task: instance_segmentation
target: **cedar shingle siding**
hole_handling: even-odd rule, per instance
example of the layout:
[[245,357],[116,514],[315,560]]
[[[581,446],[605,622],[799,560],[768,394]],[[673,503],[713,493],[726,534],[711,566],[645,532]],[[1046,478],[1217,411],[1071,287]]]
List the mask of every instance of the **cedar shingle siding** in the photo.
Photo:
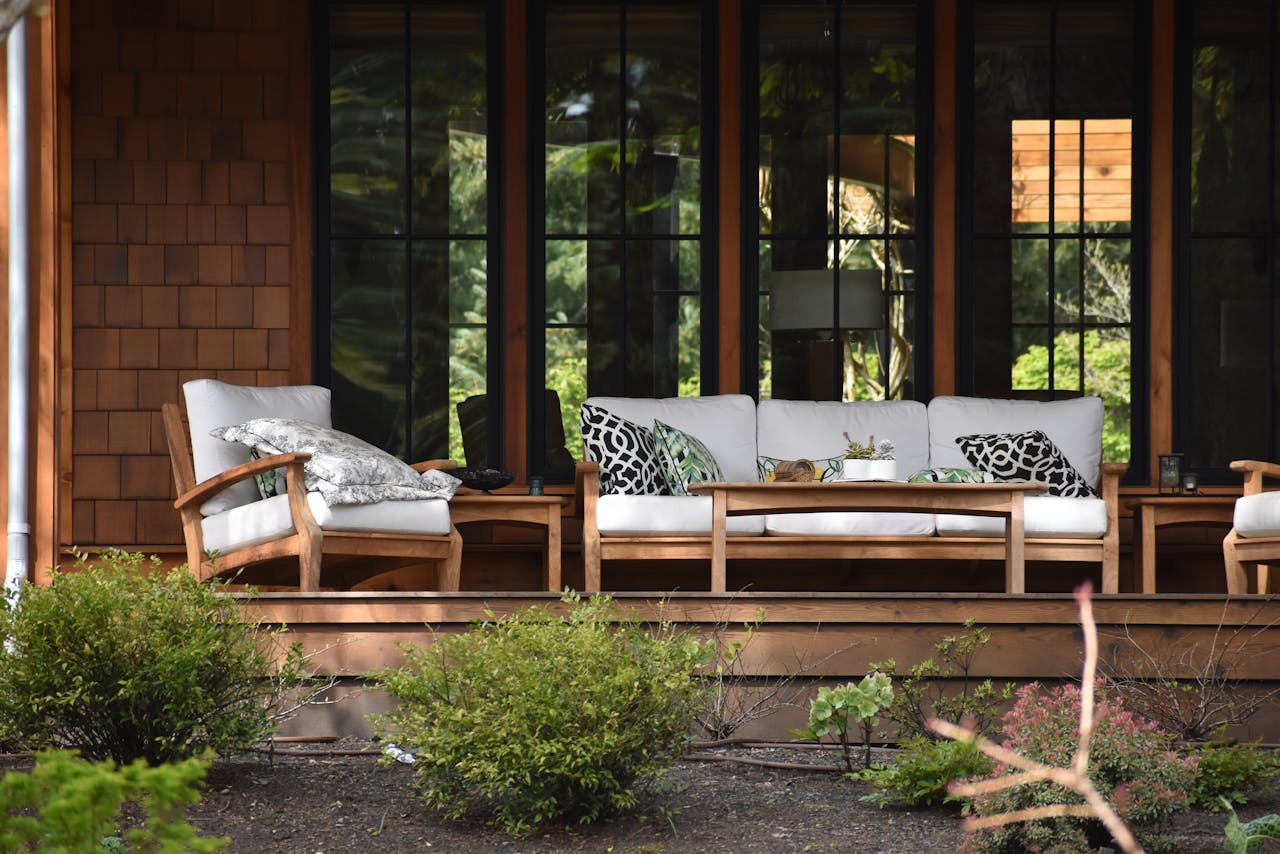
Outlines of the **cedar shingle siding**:
[[305,60],[290,65],[287,0],[184,0],[175,3],[101,0],[72,4],[73,377],[73,542],[80,547],[99,543],[153,545],[182,542],[159,414],[160,404],[178,399],[180,383],[199,376],[241,383],[276,384],[288,381],[289,358],[291,217],[290,132],[290,73],[306,74]]

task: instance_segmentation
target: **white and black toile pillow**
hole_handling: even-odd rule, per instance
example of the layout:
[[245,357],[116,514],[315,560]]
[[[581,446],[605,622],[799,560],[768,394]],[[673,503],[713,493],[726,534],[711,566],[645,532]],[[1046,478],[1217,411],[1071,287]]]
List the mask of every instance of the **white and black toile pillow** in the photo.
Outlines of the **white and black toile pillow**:
[[600,464],[601,494],[645,495],[662,494],[664,490],[662,473],[659,465],[655,441],[651,430],[621,418],[602,408],[584,403],[581,408],[580,425],[588,457]]
[[982,434],[957,437],[956,442],[973,465],[992,474],[998,481],[1030,481],[1044,484],[1049,495],[1068,497],[1091,497],[1097,494],[1043,431],[1034,430],[1015,434]]

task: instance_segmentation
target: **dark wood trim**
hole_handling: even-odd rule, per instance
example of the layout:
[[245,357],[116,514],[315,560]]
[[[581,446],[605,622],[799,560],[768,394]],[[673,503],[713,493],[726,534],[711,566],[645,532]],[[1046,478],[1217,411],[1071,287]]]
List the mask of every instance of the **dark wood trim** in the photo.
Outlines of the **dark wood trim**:
[[1174,400],[1173,395],[1173,374],[1174,298],[1173,279],[1175,243],[1174,194],[1175,168],[1174,162],[1175,0],[1153,0],[1151,31],[1150,180],[1149,345],[1149,442],[1148,461],[1149,483],[1153,484],[1158,471],[1157,454],[1173,449]]
[[719,192],[717,217],[719,246],[718,251],[719,278],[717,302],[719,355],[718,393],[742,393],[742,336],[745,332],[742,323],[742,227],[745,204],[742,176],[742,4],[736,0],[719,0],[718,137],[719,141],[718,160]]
[[311,40],[313,3],[291,4],[289,31],[290,71],[290,118],[289,131],[291,154],[290,270],[291,274],[289,349],[290,359],[289,372],[290,382],[298,385],[312,382],[315,369],[313,362],[313,308],[315,289],[313,278],[314,232],[312,137],[312,105]]
[[530,177],[527,130],[527,35],[528,5],[526,0],[504,0],[503,65],[504,111],[503,124],[507,131],[503,136],[502,237],[502,285],[503,361],[503,453],[504,467],[515,472],[518,482],[526,479],[528,466],[529,390],[524,379],[528,374],[529,346],[529,230],[528,189]]
[[934,33],[933,186],[932,286],[931,290],[933,330],[932,357],[932,395],[956,394],[956,43],[956,0],[937,0],[935,7]]

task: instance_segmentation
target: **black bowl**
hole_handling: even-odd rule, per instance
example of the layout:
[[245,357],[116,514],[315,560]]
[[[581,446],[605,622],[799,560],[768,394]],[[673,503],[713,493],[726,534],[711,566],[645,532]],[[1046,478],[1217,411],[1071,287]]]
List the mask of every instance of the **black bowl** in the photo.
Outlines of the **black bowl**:
[[485,491],[490,491],[507,485],[514,480],[514,473],[507,471],[482,467],[464,467],[451,470],[448,473],[461,480],[462,484],[468,488]]

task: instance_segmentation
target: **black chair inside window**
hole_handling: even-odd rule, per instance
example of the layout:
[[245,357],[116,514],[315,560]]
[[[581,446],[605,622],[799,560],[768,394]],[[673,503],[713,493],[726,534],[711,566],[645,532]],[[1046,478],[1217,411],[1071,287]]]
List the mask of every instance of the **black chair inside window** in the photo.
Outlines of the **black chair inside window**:
[[[541,474],[549,480],[571,480],[575,461],[567,448],[559,397],[554,390],[546,389],[544,405],[545,411],[545,443]],[[464,454],[467,466],[488,466],[487,395],[478,393],[458,403],[456,407],[462,438]]]

